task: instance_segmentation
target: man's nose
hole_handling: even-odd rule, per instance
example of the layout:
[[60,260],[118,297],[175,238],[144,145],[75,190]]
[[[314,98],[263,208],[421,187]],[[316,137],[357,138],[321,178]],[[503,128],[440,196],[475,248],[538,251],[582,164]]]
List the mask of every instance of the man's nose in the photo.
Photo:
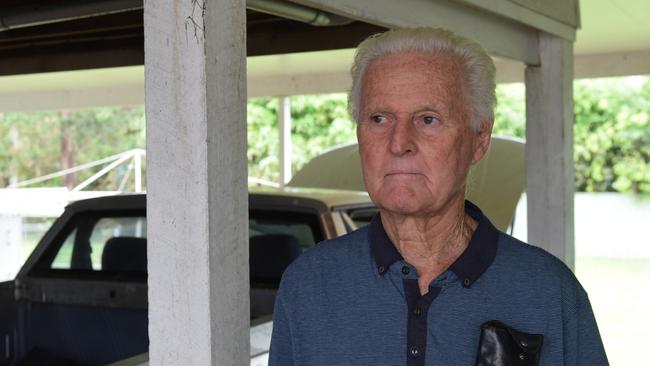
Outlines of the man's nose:
[[389,144],[390,152],[395,155],[400,156],[416,152],[417,150],[415,142],[415,135],[414,126],[407,120],[398,120],[395,124],[391,132],[390,140]]

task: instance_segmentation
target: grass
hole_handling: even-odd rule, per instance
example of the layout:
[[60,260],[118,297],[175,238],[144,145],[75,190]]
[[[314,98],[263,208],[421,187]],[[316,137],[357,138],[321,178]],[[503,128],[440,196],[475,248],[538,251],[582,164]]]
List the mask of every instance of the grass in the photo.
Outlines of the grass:
[[643,366],[648,365],[648,361],[643,352],[650,342],[650,288],[650,258],[637,259],[629,258],[597,258],[581,257],[576,259],[576,275],[588,293],[594,311],[609,360],[611,366]]

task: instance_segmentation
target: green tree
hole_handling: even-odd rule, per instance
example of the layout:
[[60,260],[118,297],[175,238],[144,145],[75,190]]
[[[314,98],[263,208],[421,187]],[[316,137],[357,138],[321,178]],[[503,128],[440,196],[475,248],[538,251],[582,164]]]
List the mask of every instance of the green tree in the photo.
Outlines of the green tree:
[[525,138],[525,90],[523,84],[507,84],[503,85],[498,85],[496,90],[497,104],[495,111],[495,119],[493,129],[493,133],[506,136],[512,136],[521,138]]
[[356,128],[347,111],[347,96],[343,94],[332,94],[328,95],[315,95],[297,96],[291,98],[292,108],[292,137],[293,147],[292,151],[293,159],[292,170],[295,172],[317,155],[334,146],[356,142]]
[[[327,149],[337,145],[355,142],[355,126],[348,115],[346,107],[346,94],[329,94],[327,95],[308,95],[291,97],[292,133],[292,171],[296,172],[307,162]],[[249,99],[248,108],[248,164],[250,176],[276,181],[279,179],[279,136],[277,111],[278,107],[277,99],[273,98]]]
[[270,98],[250,99],[247,106],[247,116],[248,148],[247,152],[248,164],[248,175],[254,177],[261,178],[277,182],[279,178],[279,131],[277,114],[278,106],[277,99]]
[[[641,194],[650,194],[650,77],[628,77],[590,80],[579,80],[574,83],[574,153],[576,190],[590,192],[623,192]],[[498,104],[495,113],[494,133],[521,137],[525,137],[525,90],[523,84],[498,85],[497,92]]]
[[[62,158],[63,142],[67,136],[72,143],[69,147],[73,162],[78,165],[99,159],[131,149],[145,147],[145,130],[144,107],[109,107],[72,110],[65,113],[53,111],[22,113],[0,113],[0,186],[6,186],[13,181],[22,181],[58,171],[68,167]],[[121,179],[119,170],[98,181],[92,188],[104,189],[117,187],[115,182]],[[61,177],[41,183],[40,186],[61,186],[63,182]],[[94,171],[82,171],[76,174],[76,182],[80,182],[92,175]]]
[[576,82],[574,93],[575,114],[574,137],[574,151],[576,186],[577,191],[612,191],[650,194],[650,81],[647,77],[643,84],[634,81],[639,79],[632,78],[627,81],[618,79],[588,80]]

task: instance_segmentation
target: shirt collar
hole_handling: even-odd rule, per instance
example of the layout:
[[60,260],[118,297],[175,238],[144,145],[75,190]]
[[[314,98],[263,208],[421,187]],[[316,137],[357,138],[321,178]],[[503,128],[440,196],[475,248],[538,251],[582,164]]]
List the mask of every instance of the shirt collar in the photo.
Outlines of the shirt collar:
[[[470,287],[487,269],[493,261],[496,255],[499,232],[477,206],[465,200],[465,210],[478,224],[466,249],[449,268],[463,283],[463,287]],[[378,213],[370,223],[368,234],[372,252],[379,274],[383,276],[392,264],[403,259],[401,255],[386,233]]]

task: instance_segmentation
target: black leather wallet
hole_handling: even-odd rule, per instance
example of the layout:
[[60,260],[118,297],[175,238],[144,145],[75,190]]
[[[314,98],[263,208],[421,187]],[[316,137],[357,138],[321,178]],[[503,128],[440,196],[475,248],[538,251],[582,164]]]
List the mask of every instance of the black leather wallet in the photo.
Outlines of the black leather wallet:
[[476,361],[476,366],[538,366],[543,342],[543,335],[526,333],[514,329],[501,322],[494,320],[481,324],[481,333]]

